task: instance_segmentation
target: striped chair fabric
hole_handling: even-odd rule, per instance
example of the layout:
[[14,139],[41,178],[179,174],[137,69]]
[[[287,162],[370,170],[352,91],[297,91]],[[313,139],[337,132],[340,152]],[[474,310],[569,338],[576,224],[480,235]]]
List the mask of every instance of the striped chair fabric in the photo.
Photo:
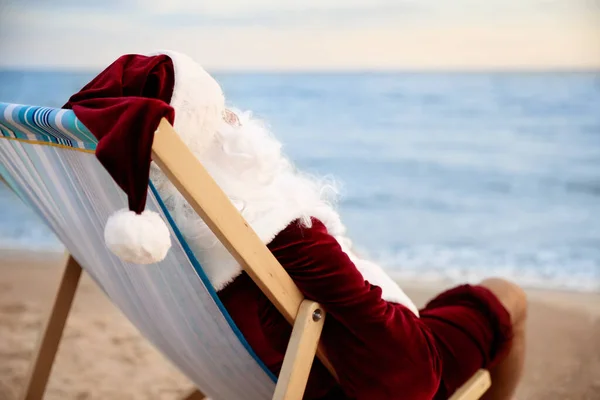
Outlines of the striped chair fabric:
[[95,158],[96,139],[70,110],[56,109],[0,103],[0,174],[21,199],[32,207],[55,233],[75,259],[146,338],[207,395],[213,399],[269,399],[273,395],[276,379],[255,355],[227,313],[207,278],[151,184],[146,208],[161,213],[170,227],[173,245],[166,259],[159,263],[147,266],[128,265],[110,253],[104,245],[103,232],[104,223],[113,211],[127,206],[126,196]]

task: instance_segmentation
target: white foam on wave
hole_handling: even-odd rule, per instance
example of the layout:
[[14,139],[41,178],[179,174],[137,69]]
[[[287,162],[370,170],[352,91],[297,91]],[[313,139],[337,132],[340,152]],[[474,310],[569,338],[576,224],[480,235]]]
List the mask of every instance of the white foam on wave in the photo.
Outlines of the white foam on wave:
[[[395,252],[382,252],[371,257],[383,265],[394,279],[425,282],[462,283],[476,283],[488,277],[501,277],[512,280],[526,287],[594,292],[600,292],[600,263],[595,255],[578,256],[564,250],[528,252],[516,252],[497,251],[479,248],[461,248],[430,246],[415,246]],[[58,239],[43,226],[38,229],[24,234],[0,238],[0,249],[23,250],[41,252],[62,252],[64,248]],[[359,253],[364,254],[368,253],[359,249]]]
[[428,246],[407,249],[394,253],[381,253],[375,257],[395,279],[428,282],[463,283],[476,283],[488,277],[500,277],[512,280],[525,287],[593,292],[600,292],[600,262],[591,258],[575,257],[568,252],[554,251],[540,251],[536,253],[510,253],[470,248],[448,248]]

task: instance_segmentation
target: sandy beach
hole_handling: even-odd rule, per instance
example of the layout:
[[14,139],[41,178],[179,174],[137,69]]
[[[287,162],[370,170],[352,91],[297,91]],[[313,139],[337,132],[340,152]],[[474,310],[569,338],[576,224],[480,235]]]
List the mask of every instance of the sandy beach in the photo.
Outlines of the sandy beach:
[[[50,400],[89,399],[176,399],[188,392],[192,387],[189,381],[148,344],[84,273],[51,376],[45,398]],[[535,400],[600,399],[600,294],[591,294],[536,290],[528,290],[530,301],[528,347],[526,374],[518,393],[518,398]],[[27,374],[27,369],[47,310],[57,285],[61,270],[60,256],[39,255],[35,256],[0,251],[0,400],[17,399]],[[421,304],[443,288],[438,285],[403,284],[409,295]]]

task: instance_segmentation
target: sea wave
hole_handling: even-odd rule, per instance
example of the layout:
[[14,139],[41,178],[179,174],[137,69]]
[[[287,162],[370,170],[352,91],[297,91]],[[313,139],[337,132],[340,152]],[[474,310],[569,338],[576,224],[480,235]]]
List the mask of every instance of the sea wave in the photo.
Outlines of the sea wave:
[[586,254],[576,253],[567,249],[547,249],[534,252],[510,252],[479,248],[459,247],[419,246],[404,249],[394,253],[384,252],[374,256],[394,278],[400,281],[404,280],[428,282],[474,283],[490,277],[500,277],[512,280],[525,287],[590,292],[600,292],[600,251],[591,249]]
[[[467,247],[415,246],[393,252],[387,251],[371,254],[371,258],[377,260],[393,278],[399,281],[405,280],[428,283],[476,283],[488,277],[502,277],[516,282],[525,287],[590,292],[600,292],[600,250],[592,248],[585,252],[557,248],[540,250],[533,252],[524,251],[520,252]],[[37,228],[13,237],[0,237],[0,250],[10,250],[58,253],[64,250],[63,244],[44,226],[40,224]],[[368,254],[365,250],[358,249],[359,254]]]

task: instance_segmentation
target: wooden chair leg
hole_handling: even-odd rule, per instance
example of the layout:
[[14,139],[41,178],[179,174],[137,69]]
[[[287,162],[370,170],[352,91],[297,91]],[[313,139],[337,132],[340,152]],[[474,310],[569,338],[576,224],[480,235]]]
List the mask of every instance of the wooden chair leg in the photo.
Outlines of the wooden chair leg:
[[42,399],[59,344],[69,312],[71,308],[81,274],[81,267],[73,257],[69,255],[66,264],[53,304],[49,312],[45,326],[43,330],[31,365],[28,379],[26,383],[22,397],[23,400],[37,400]]
[[473,375],[470,379],[453,394],[449,400],[475,400],[480,399],[483,394],[488,390],[491,385],[491,378],[488,370],[481,369]]
[[186,396],[181,399],[183,400],[202,400],[206,399],[206,397],[202,392],[197,389],[194,390]]
[[273,398],[273,400],[301,400],[303,396],[312,364],[315,357],[318,344],[324,323],[325,313],[318,303],[308,300],[304,300],[301,304],[293,328],[278,381]]

